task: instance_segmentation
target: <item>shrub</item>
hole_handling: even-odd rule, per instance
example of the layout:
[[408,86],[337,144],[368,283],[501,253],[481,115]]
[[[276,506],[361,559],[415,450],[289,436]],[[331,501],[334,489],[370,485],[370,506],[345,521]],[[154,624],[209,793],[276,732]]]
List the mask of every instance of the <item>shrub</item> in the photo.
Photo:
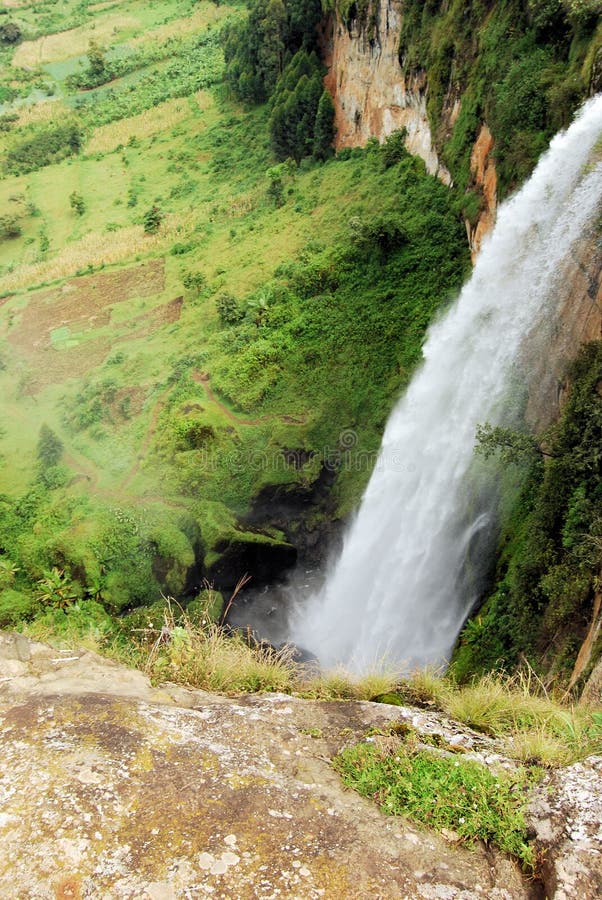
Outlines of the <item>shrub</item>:
[[11,239],[21,236],[22,232],[22,227],[17,215],[13,214],[0,216],[0,239]]
[[86,207],[85,202],[82,196],[77,191],[73,191],[69,196],[69,200],[71,208],[77,215],[81,216],[84,214]]
[[218,296],[215,302],[219,318],[223,325],[233,325],[241,322],[245,315],[245,311],[241,307],[237,299],[231,295],[223,293]]
[[156,233],[159,229],[162,221],[164,217],[163,214],[157,206],[153,205],[150,209],[145,212],[143,216],[143,220],[144,232],[148,234]]
[[23,37],[21,28],[15,21],[10,21],[0,25],[0,42],[6,44],[13,45],[19,42]]
[[64,447],[62,443],[54,431],[44,423],[40,429],[37,448],[37,455],[40,466],[43,470],[57,465],[62,455]]

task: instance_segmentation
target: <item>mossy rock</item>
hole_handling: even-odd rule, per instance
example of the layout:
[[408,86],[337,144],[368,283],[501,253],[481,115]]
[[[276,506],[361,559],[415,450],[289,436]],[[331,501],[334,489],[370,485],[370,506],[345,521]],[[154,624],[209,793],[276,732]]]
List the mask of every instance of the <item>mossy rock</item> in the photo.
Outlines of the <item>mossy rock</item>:
[[211,589],[204,589],[188,605],[186,609],[187,614],[193,623],[201,622],[203,618],[207,616],[216,623],[221,618],[225,605],[225,601],[221,592]]

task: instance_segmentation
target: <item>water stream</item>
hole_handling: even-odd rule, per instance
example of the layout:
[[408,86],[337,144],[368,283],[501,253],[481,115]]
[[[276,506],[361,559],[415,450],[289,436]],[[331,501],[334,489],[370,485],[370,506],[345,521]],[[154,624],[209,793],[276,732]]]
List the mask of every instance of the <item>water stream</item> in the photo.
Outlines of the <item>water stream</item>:
[[357,514],[346,535],[341,555],[331,565],[322,588],[296,604],[289,621],[289,638],[316,654],[323,665],[342,664],[358,672],[384,659],[407,666],[443,663],[449,656],[464,620],[477,600],[492,556],[496,522],[496,473],[491,468],[484,474],[474,462],[475,429],[480,422],[503,422],[509,410],[512,379],[530,383],[523,351],[525,337],[555,315],[555,281],[569,250],[598,211],[602,197],[602,163],[587,167],[595,144],[602,134],[602,98],[602,94],[587,102],[568,130],[556,136],[524,188],[500,207],[496,227],[484,245],[472,275],[451,310],[428,331],[423,364],[389,418],[379,458]]

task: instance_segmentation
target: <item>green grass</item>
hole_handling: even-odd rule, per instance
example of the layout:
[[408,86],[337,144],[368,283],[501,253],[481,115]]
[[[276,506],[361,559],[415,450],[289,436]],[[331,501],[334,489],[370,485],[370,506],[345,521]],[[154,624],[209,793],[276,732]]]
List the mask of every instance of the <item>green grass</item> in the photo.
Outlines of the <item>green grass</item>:
[[525,870],[532,873],[536,864],[535,850],[529,843],[524,813],[528,800],[528,787],[531,777],[523,770],[493,772],[481,763],[451,755],[441,755],[433,749],[421,749],[418,736],[406,737],[371,735],[365,742],[343,750],[332,762],[346,785],[376,802],[384,812],[390,815],[400,815],[444,833],[471,846],[481,840],[518,859]]

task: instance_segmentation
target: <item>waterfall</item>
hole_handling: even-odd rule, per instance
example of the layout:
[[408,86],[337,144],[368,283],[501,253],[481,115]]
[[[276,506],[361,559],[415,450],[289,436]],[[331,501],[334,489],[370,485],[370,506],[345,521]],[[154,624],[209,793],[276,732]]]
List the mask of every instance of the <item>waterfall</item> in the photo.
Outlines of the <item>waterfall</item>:
[[556,136],[524,188],[500,207],[496,227],[485,242],[471,277],[453,307],[429,331],[423,352],[424,361],[389,418],[375,468],[358,512],[345,537],[342,552],[330,568],[323,588],[293,610],[289,624],[291,640],[315,653],[322,665],[342,664],[358,672],[384,659],[406,667],[445,663],[468,613],[477,601],[492,554],[496,521],[495,472],[475,473],[474,447],[476,426],[486,421],[499,424],[507,413],[512,379],[528,384],[523,348],[526,336],[555,317],[555,282],[562,262],[599,207],[602,196],[602,163],[587,166],[602,131],[602,94],[586,103],[568,130]]

